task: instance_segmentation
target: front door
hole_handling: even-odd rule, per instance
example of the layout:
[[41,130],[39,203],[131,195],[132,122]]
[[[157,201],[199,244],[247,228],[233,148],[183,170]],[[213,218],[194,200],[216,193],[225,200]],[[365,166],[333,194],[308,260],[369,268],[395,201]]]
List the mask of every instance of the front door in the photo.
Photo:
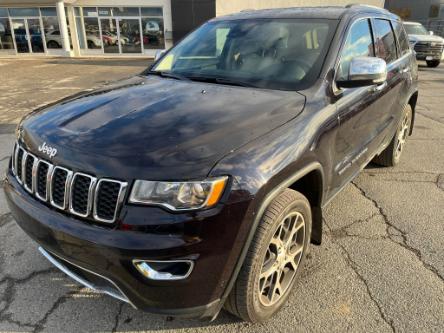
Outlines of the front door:
[[[381,121],[377,109],[382,106],[376,104],[380,94],[375,86],[368,87],[344,89],[336,103],[339,120],[339,127],[335,146],[333,180],[331,191],[336,192],[353,177],[354,177],[372,153],[372,144],[378,135],[378,127]],[[371,27],[369,19],[363,18],[354,22],[348,32],[347,39],[340,55],[340,62],[336,79],[345,79],[348,75],[350,63],[353,58],[361,56],[375,56],[375,52]]]
[[45,51],[44,47],[44,43],[40,20],[36,18],[34,19],[11,19],[13,29],[16,47],[18,53],[42,53]]

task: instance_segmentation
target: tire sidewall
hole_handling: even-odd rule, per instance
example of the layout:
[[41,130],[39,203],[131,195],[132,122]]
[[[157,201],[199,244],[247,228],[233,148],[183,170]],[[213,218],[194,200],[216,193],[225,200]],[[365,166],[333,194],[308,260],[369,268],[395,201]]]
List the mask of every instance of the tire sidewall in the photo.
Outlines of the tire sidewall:
[[[288,298],[295,283],[299,276],[305,261],[307,250],[310,243],[312,224],[312,219],[310,206],[307,200],[299,199],[292,202],[280,212],[280,214],[275,218],[273,223],[270,227],[265,236],[261,241],[262,245],[257,257],[259,259],[255,261],[253,273],[249,284],[254,289],[249,291],[253,294],[249,297],[249,301],[252,302],[248,307],[254,311],[249,311],[252,316],[258,321],[261,322],[269,318],[281,308]],[[304,250],[295,275],[284,296],[276,303],[271,306],[263,306],[259,299],[259,295],[257,291],[259,287],[259,277],[262,267],[263,260],[269,244],[277,227],[281,222],[284,217],[292,211],[296,211],[301,213],[305,221],[305,229]]]

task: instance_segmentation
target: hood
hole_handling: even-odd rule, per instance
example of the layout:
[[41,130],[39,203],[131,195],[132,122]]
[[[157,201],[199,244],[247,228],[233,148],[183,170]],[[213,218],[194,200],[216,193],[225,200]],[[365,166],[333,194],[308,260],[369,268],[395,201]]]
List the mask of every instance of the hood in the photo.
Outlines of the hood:
[[126,179],[176,180],[204,178],[218,160],[236,149],[296,117],[304,107],[305,97],[296,92],[268,90],[220,85],[170,79],[153,76],[138,76],[99,90],[79,95],[28,115],[22,122],[22,140],[34,154],[44,158],[38,150],[38,146],[44,144],[57,149],[57,155],[50,159],[53,163],[99,176]]
[[409,40],[411,40],[423,42],[437,42],[444,43],[444,39],[442,37],[434,35],[419,35],[411,34],[407,36],[409,36]]

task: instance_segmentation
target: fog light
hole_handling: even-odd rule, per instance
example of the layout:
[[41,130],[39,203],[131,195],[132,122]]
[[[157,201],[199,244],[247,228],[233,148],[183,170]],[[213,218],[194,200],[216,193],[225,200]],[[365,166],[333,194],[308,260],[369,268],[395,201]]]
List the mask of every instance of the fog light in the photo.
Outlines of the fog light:
[[166,281],[179,280],[186,279],[190,275],[192,271],[194,266],[194,262],[190,260],[157,261],[145,260],[133,260],[133,264],[142,275],[151,280]]

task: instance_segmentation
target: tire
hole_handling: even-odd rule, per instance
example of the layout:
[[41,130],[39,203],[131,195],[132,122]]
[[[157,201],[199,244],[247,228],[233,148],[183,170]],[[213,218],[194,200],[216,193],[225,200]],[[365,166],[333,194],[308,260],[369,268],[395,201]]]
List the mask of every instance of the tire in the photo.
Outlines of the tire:
[[88,39],[87,44],[88,49],[95,49],[96,47],[95,43],[93,41],[89,40]]
[[411,106],[408,104],[405,108],[402,116],[401,121],[393,138],[388,147],[379,155],[374,158],[373,162],[379,165],[387,167],[391,167],[395,166],[399,163],[405,144],[407,138],[410,132],[413,112]]
[[433,68],[435,68],[439,66],[441,61],[439,60],[434,60],[430,61],[426,61],[428,67]]
[[[278,197],[273,200],[266,210],[259,224],[236,282],[225,304],[225,309],[243,320],[255,323],[265,321],[277,312],[284,305],[290,294],[293,286],[303,266],[310,241],[312,221],[311,209],[308,200],[300,193],[286,188]],[[277,280],[279,267],[284,267],[281,274],[281,283],[280,288],[271,288],[270,285]],[[282,249],[278,251],[277,243],[282,244]],[[304,225],[296,231],[295,226]],[[265,277],[260,277],[263,272]],[[274,294],[269,292],[276,290]],[[271,293],[275,296],[270,297]],[[291,237],[291,241],[287,240]]]
[[61,48],[61,46],[55,41],[49,41],[47,44],[47,48],[54,49]]

